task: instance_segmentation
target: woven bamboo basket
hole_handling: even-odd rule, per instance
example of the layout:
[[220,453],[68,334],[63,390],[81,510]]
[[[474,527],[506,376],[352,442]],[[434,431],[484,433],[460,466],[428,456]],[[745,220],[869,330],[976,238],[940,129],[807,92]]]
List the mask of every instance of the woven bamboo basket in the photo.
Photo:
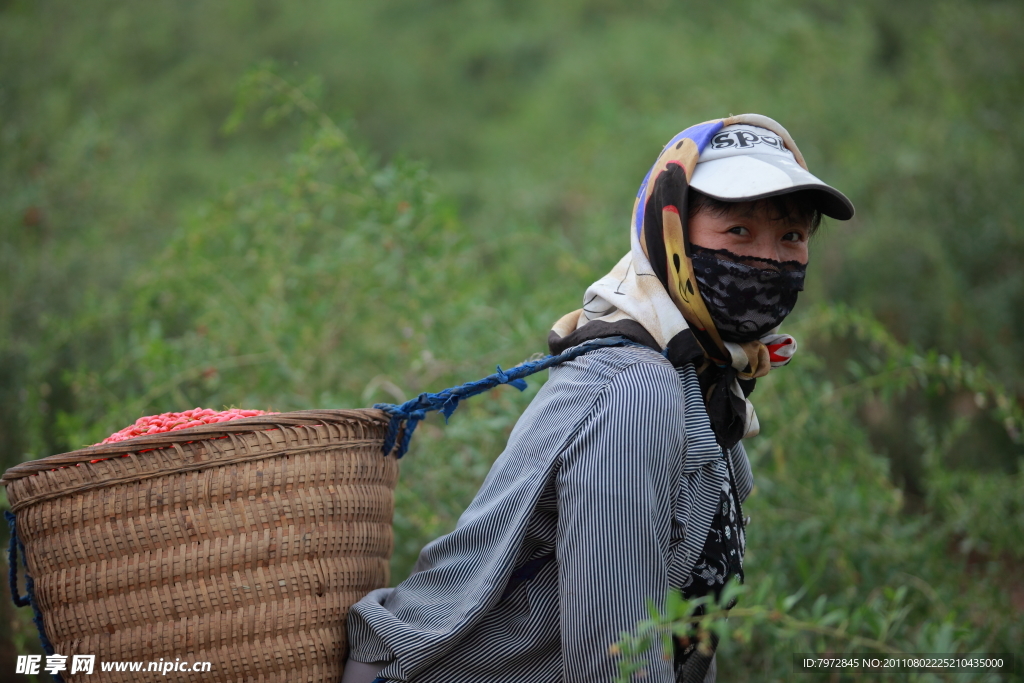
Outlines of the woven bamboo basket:
[[[6,487],[45,634],[57,654],[68,656],[65,681],[114,682],[152,679],[244,683],[336,682],[340,678],[347,646],[345,621],[350,606],[371,590],[387,585],[392,539],[393,492],[399,471],[396,457],[381,455],[389,416],[378,410],[298,411],[244,419],[97,446],[25,463],[8,470],[0,480]],[[157,661],[211,662],[210,672],[155,674],[99,671],[101,661]],[[73,654],[96,655],[95,673],[68,675]]]

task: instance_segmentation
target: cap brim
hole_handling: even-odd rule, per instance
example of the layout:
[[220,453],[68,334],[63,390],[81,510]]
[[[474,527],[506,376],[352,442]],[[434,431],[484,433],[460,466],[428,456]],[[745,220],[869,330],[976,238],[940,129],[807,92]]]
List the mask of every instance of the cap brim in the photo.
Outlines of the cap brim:
[[774,155],[744,154],[706,161],[697,164],[690,183],[691,187],[713,198],[725,201],[751,201],[798,191],[812,191],[817,207],[822,214],[838,220],[847,220],[853,217],[855,211],[852,202],[842,193],[823,182],[790,159]]

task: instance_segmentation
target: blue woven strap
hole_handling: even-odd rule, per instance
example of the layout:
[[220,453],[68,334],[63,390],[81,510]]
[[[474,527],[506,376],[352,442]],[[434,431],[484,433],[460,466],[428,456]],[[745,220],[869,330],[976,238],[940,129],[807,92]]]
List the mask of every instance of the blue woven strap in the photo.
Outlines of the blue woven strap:
[[[42,613],[35,600],[34,591],[34,581],[28,573],[25,561],[25,549],[17,533],[16,518],[15,514],[7,510],[3,513],[9,525],[10,535],[8,554],[10,594],[15,605],[19,607],[31,605],[34,615],[33,620],[38,630],[44,652],[48,655],[54,654],[54,649],[45,632]],[[18,562],[19,552],[21,556],[21,561],[25,568],[26,595],[21,597],[17,582]],[[54,674],[54,680],[60,682],[61,678]]]
[[20,591],[18,587],[18,557],[20,542],[17,536],[16,525],[16,516],[9,510],[4,513],[9,526],[10,539],[8,552],[9,580],[10,593],[14,604],[18,607],[23,607],[30,604],[30,596],[20,596]]
[[498,366],[497,372],[482,379],[434,393],[422,393],[417,397],[400,405],[390,404],[375,404],[374,408],[387,412],[391,417],[383,448],[384,455],[391,453],[401,431],[402,437],[395,456],[401,458],[407,452],[412,435],[419,422],[425,418],[428,411],[440,411],[447,421],[457,408],[461,400],[487,391],[502,384],[508,384],[522,391],[526,389],[527,384],[522,378],[568,361],[595,349],[616,346],[644,346],[638,343],[620,336],[590,340],[556,355],[550,355],[535,361],[525,362],[507,371]]

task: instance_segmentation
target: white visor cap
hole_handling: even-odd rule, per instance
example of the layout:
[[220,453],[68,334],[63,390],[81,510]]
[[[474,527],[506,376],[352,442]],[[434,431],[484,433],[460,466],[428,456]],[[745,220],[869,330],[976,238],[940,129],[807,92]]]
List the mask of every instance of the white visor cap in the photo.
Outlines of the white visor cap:
[[849,220],[854,214],[854,206],[844,194],[823,182],[800,166],[779,135],[765,128],[746,124],[737,124],[723,127],[709,142],[701,154],[690,182],[691,187],[713,198],[725,201],[749,201],[804,190],[812,191],[818,209],[822,214],[840,220]]

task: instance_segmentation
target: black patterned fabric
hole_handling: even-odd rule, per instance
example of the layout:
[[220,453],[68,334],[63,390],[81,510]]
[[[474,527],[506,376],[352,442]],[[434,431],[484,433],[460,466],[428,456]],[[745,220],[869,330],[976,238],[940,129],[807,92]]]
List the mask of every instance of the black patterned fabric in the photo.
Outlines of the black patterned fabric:
[[779,261],[738,255],[726,250],[709,249],[693,244],[691,259],[701,295],[723,340],[740,343],[757,340],[779,325],[795,306],[799,292],[803,290],[806,265],[796,261]]
[[[736,494],[730,465],[730,474],[728,480],[722,482],[719,503],[703,548],[688,579],[681,588],[682,595],[687,599],[713,594],[718,600],[726,584],[736,575],[742,584],[744,578],[742,564],[745,547],[745,536],[741,505]],[[676,639],[674,651],[674,665],[676,680],[682,683],[698,683],[704,681],[718,642],[717,636],[713,634],[710,642],[711,654],[705,655],[698,652],[695,632],[689,639]],[[701,605],[693,614],[701,616],[706,612]],[[735,605],[735,597],[725,608],[730,609]]]

